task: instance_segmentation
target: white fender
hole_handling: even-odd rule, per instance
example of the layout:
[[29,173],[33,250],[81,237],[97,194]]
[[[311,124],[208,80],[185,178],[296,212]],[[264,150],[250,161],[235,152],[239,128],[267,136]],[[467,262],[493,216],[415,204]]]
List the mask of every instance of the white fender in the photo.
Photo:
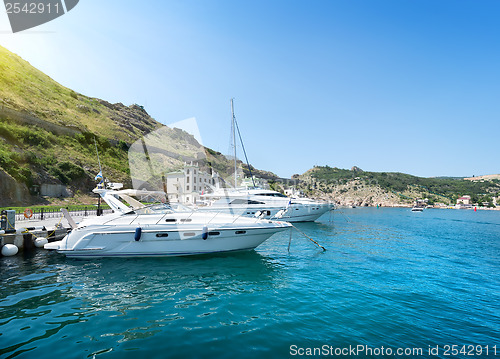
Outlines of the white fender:
[[48,239],[44,237],[39,237],[34,240],[36,248],[37,247],[40,248],[44,247],[44,245],[48,243]]
[[18,252],[18,247],[13,244],[5,244],[2,248],[1,252],[3,256],[13,256],[17,254]]

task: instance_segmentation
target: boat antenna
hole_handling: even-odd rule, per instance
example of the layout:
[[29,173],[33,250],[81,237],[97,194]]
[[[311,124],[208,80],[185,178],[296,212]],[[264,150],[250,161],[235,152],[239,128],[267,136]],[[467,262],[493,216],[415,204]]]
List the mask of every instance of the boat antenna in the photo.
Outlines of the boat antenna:
[[[97,185],[97,189],[101,185],[104,187],[102,188],[106,188],[106,186],[104,183],[104,177],[102,171],[102,169],[99,157],[97,145],[96,141],[96,137],[94,135],[94,141],[99,167],[100,172],[96,178],[96,180],[100,174],[101,180]],[[98,196],[97,212],[97,216],[99,216],[103,214],[102,212],[101,205],[101,195]]]
[[99,169],[102,176],[102,169],[99,157],[97,145],[95,135],[94,137],[94,142],[96,150],[97,157],[99,166]]
[[[254,189],[256,187],[255,182],[255,181],[248,159],[239,128],[234,113],[233,99],[232,97],[231,102],[232,120],[234,124],[233,127],[233,137],[235,141],[235,135],[234,130],[236,129],[237,132],[240,140],[245,158],[249,172],[250,175],[252,180],[253,185]],[[236,172],[236,140],[235,143],[235,170]]]

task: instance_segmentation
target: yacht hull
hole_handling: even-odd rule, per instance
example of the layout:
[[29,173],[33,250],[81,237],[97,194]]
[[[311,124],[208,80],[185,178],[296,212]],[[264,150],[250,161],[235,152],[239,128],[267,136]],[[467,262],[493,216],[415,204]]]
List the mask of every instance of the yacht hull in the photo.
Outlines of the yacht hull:
[[[250,205],[240,206],[236,205],[218,206],[216,205],[198,208],[199,211],[218,212],[244,216],[247,217],[253,217],[260,212],[261,214],[260,218],[269,219],[276,219],[289,222],[307,222],[314,221],[333,208],[330,204],[324,204],[302,205],[294,205],[287,207],[283,205]],[[284,213],[278,217],[276,217],[281,210],[284,210]]]
[[84,231],[72,231],[66,238],[59,242],[51,243],[52,247],[69,258],[133,257],[162,257],[195,255],[250,250],[254,249],[274,234],[290,227],[289,223],[281,222],[277,225],[255,228],[213,228],[205,230],[202,228],[181,230],[177,229],[155,228],[155,226],[147,226],[141,227],[140,238],[137,238],[137,228],[114,228],[110,229],[86,227]]

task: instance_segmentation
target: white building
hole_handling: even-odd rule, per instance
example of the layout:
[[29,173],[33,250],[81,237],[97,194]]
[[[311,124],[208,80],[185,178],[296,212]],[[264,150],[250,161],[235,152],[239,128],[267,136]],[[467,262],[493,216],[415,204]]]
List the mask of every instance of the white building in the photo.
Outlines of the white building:
[[465,195],[457,199],[457,204],[469,205],[473,204],[471,202],[471,196],[467,195]]
[[200,195],[207,191],[210,187],[215,185],[215,179],[212,175],[200,170],[197,164],[190,163],[192,164],[185,164],[182,170],[166,173],[165,176],[168,198],[170,202],[177,202],[191,204],[196,204],[200,197]]
[[289,187],[283,190],[286,196],[291,197],[297,198],[304,197],[304,193],[294,187]]

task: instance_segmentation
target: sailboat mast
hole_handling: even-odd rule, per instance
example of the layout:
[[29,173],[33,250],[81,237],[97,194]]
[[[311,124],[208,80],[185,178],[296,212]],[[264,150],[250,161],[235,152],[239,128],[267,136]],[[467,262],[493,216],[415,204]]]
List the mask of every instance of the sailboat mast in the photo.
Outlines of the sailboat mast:
[[235,185],[236,183],[236,131],[237,131],[243,152],[248,168],[249,173],[253,183],[253,187],[256,188],[255,180],[251,169],[243,142],[239,128],[239,127],[234,114],[234,110],[233,99],[231,99],[232,122],[232,134],[234,146],[234,150],[235,176]]
[[232,137],[234,152],[234,187],[237,188],[237,167],[236,146],[236,130],[235,119],[234,110],[233,99],[232,97],[230,101],[231,103],[231,108],[232,118],[231,125],[232,133]]

